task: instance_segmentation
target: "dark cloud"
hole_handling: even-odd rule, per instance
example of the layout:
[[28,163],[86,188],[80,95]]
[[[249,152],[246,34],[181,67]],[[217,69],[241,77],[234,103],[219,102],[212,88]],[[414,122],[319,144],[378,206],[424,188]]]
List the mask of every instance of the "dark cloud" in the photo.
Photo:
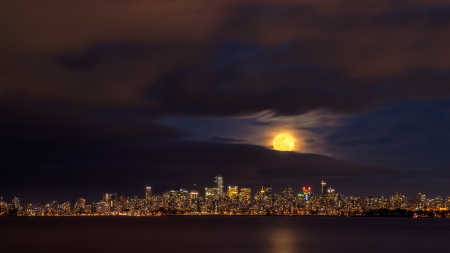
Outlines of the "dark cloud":
[[[450,94],[448,86],[450,65],[447,60],[450,55],[448,47],[450,22],[445,16],[449,8],[445,1],[432,1],[417,3],[382,0],[374,4],[357,1],[271,1],[262,3],[258,1],[217,1],[205,5],[196,0],[184,1],[109,1],[97,0],[82,6],[72,1],[61,3],[54,1],[39,4],[32,1],[17,1],[8,3],[2,14],[3,24],[0,28],[4,34],[0,49],[5,67],[1,74],[3,94],[24,94],[38,99],[59,98],[81,103],[139,105],[151,110],[162,110],[165,114],[204,115],[231,115],[252,113],[271,109],[282,115],[293,115],[316,109],[344,112],[361,111],[381,101],[392,99],[430,99],[446,97]],[[100,13],[89,10],[102,9]]]
[[241,143],[247,141],[244,139],[235,138],[227,137],[226,137],[217,136],[213,137],[206,139],[211,142],[222,143]]

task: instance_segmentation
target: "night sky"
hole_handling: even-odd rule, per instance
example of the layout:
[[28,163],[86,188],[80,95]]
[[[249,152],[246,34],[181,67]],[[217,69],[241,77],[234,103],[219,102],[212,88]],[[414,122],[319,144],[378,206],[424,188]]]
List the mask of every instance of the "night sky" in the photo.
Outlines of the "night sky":
[[[223,174],[225,186],[251,187],[254,192],[264,184],[272,184],[276,194],[286,185],[291,185],[296,193],[307,184],[318,194],[321,179],[346,196],[387,196],[399,191],[411,197],[418,191],[431,196],[450,194],[450,4],[443,0],[413,1],[391,0],[364,1],[358,0],[213,0],[65,0],[15,0],[3,2],[0,13],[0,193],[7,200],[17,195],[25,202],[63,201],[83,197],[89,202],[100,200],[104,192],[115,192],[130,196],[143,196],[145,186],[152,186],[155,194],[177,188],[198,189],[202,195],[204,187],[212,187],[215,174]],[[281,132],[292,134],[296,141],[295,152],[281,152],[272,150],[272,139]]]

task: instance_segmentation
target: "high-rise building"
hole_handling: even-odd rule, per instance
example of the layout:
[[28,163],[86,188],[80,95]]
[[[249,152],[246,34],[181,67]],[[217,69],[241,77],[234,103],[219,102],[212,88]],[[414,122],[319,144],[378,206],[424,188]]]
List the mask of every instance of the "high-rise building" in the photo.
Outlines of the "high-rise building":
[[103,196],[103,201],[104,201],[109,204],[110,207],[113,207],[114,203],[114,202],[118,200],[118,196],[117,193],[109,194],[111,193],[105,193]]
[[14,197],[12,201],[12,205],[13,209],[19,209],[20,207],[20,199],[18,197]]
[[148,186],[146,188],[145,195],[145,199],[147,202],[148,204],[151,200],[152,194],[152,188]]
[[237,197],[238,193],[238,186],[228,186],[228,189],[227,194],[230,198]]
[[406,208],[407,200],[406,196],[398,192],[396,192],[395,191],[394,196],[391,197],[391,208],[398,209],[402,208]]
[[272,193],[272,186],[270,185],[263,185],[262,188],[260,195],[261,194],[259,198],[260,198],[261,203],[265,203],[263,204],[267,207],[271,206],[269,207],[273,207],[274,197]]
[[244,196],[250,199],[251,197],[251,189],[249,188],[241,188],[240,191],[240,195],[243,196]]
[[310,199],[311,195],[311,188],[310,186],[306,187],[308,186],[303,186],[302,191],[303,189],[303,195],[306,201],[308,201]]
[[64,214],[69,214],[71,210],[71,202],[69,201],[67,201],[62,204],[61,205],[61,212]]
[[117,202],[118,201],[122,204],[124,204],[126,200],[125,196],[123,194],[119,194],[117,198]]
[[421,210],[426,206],[427,206],[426,200],[426,196],[425,194],[417,193],[415,197],[415,202],[414,200],[415,207],[417,210]]
[[5,202],[4,201],[3,197],[0,197],[0,215],[5,212],[6,212],[7,206]]
[[59,205],[58,201],[54,200],[52,201],[51,201],[49,206],[47,207],[48,212],[53,213],[51,214],[55,214],[59,212],[60,205]]
[[224,187],[223,176],[221,175],[216,175],[215,178],[215,188],[219,189],[221,195],[223,193]]
[[240,196],[239,196],[241,200],[241,201],[246,202],[248,202],[251,198],[251,189],[249,188],[241,188],[240,191]]
[[283,189],[282,194],[283,198],[292,198],[293,196],[293,191],[291,187],[289,186],[287,186]]
[[189,193],[190,200],[191,199],[197,199],[199,195],[198,191],[194,190],[191,190]]
[[270,185],[263,185],[262,187],[262,191],[263,191],[265,196],[268,196],[272,194],[272,186]]
[[85,212],[86,200],[83,198],[78,198],[76,202],[75,203],[75,211],[78,212]]
[[111,200],[111,194],[107,193],[106,192],[103,196],[103,201],[106,201],[104,202],[109,203]]
[[218,200],[220,196],[220,193],[218,188],[205,188],[205,200],[207,201],[214,200]]
[[95,211],[100,214],[105,214],[109,213],[110,209],[109,203],[105,201],[101,201],[96,203],[95,204]]
[[326,181],[325,183],[322,179],[321,186],[321,193],[323,196],[327,194],[326,187]]

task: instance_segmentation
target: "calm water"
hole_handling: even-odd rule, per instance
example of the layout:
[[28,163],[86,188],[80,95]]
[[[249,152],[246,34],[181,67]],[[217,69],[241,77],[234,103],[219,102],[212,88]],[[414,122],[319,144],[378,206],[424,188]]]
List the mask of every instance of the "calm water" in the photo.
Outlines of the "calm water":
[[0,252],[43,252],[47,253],[56,252],[172,252],[193,253],[206,252],[210,253],[233,252],[260,253],[273,252],[282,253],[305,252],[309,253],[316,252],[344,253],[353,252],[450,252],[450,219],[372,218],[293,217],[46,217],[20,217],[16,218],[0,217]]

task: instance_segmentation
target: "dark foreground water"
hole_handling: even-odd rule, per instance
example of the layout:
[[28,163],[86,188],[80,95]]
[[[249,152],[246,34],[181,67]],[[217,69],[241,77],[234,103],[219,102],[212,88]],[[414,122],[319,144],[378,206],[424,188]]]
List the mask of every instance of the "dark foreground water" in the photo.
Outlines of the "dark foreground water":
[[134,252],[168,252],[193,253],[206,252],[210,253],[251,252],[264,253],[269,252],[284,253],[303,252],[307,253],[326,252],[334,253],[365,252],[450,252],[450,219],[372,218],[293,217],[292,217],[204,217],[19,217],[15,218],[0,217],[0,253],[13,252],[47,253],[58,252],[104,252],[108,253],[119,252],[123,253]]

